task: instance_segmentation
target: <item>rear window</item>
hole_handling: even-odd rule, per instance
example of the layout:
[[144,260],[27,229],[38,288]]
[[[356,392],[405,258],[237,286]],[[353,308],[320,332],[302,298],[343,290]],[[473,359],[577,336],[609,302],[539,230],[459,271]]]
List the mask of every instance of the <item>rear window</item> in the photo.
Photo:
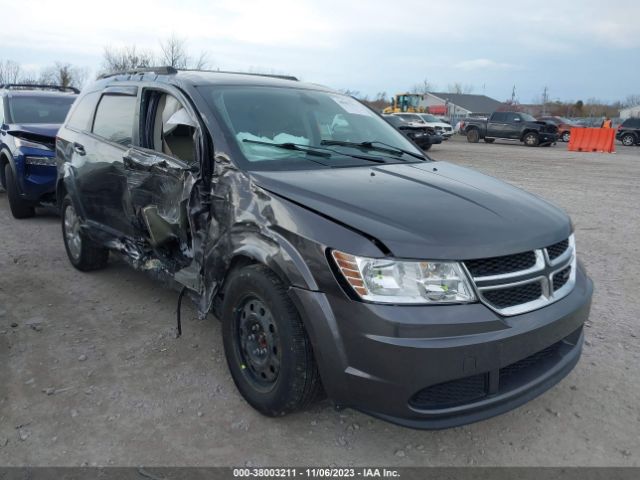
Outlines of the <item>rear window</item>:
[[136,96],[104,94],[100,102],[97,109],[93,126],[93,133],[113,142],[126,146],[130,145],[132,141],[136,101]]
[[70,108],[76,97],[75,95],[59,95],[55,96],[37,95],[20,95],[9,98],[9,111],[12,123],[21,124],[59,124],[63,123]]
[[99,96],[99,92],[92,92],[94,93],[89,93],[80,99],[71,112],[66,126],[84,131],[87,131],[91,129],[91,122]]

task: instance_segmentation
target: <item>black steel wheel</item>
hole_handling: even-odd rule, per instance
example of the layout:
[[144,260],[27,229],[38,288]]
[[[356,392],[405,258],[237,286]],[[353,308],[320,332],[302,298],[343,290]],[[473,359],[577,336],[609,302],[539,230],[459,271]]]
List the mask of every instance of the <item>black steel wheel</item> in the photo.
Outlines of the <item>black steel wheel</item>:
[[279,416],[304,408],[314,401],[323,391],[311,344],[299,314],[288,294],[288,289],[281,279],[265,266],[255,264],[232,271],[225,284],[222,311],[222,331],[226,359],[234,382],[245,400],[258,411],[268,416]]
[[270,388],[277,380],[280,369],[281,354],[282,348],[273,315],[263,301],[252,295],[248,295],[241,303],[236,311],[234,325],[234,332],[236,336],[234,344],[239,350],[237,353],[242,360],[242,365],[248,379],[254,384],[255,388]]

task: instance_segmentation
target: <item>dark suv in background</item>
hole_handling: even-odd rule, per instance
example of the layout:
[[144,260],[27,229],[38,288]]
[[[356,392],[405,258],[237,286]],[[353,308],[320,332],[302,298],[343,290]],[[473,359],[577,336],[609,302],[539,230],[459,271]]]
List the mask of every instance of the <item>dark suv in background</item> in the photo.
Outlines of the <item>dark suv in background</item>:
[[60,125],[64,120],[79,91],[75,88],[50,85],[12,84],[0,85],[0,182],[7,192],[11,213],[16,218],[26,218],[34,215],[36,206],[44,203],[55,204],[56,165],[55,160],[55,137]]
[[616,134],[616,139],[620,141],[624,146],[640,145],[640,117],[636,117],[632,118],[627,118],[622,124],[618,126]]
[[227,363],[236,386],[248,403],[266,415],[279,416],[306,406],[324,390],[336,404],[356,408],[382,418],[412,427],[441,428],[475,421],[510,410],[545,391],[569,373],[579,359],[583,342],[583,325],[589,314],[592,284],[577,258],[572,222],[564,212],[537,197],[478,172],[431,159],[379,115],[351,97],[317,85],[301,83],[291,78],[161,68],[106,76],[84,90],[60,130],[56,146],[58,165],[57,195],[62,213],[62,234],[70,262],[81,271],[105,267],[111,251],[121,254],[135,267],[170,279],[193,299],[203,316],[212,311],[220,320]]

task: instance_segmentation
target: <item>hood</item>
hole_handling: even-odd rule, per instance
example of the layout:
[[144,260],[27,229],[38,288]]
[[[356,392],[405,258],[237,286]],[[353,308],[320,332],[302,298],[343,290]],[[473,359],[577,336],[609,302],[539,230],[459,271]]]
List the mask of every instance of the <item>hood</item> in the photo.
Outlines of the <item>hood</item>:
[[24,136],[30,135],[43,137],[47,137],[54,140],[61,125],[59,124],[13,124],[9,126],[8,133],[17,136],[22,136],[19,134],[27,134]]
[[61,124],[11,124],[8,130],[8,133],[16,137],[46,145],[51,149],[55,149],[55,139]]
[[551,245],[568,237],[571,232],[571,221],[564,212],[536,196],[498,180],[475,171],[443,162],[383,165],[369,168],[365,167],[298,171],[252,172],[252,179],[261,187],[379,240],[390,250],[390,254],[399,258],[463,260],[511,254]]

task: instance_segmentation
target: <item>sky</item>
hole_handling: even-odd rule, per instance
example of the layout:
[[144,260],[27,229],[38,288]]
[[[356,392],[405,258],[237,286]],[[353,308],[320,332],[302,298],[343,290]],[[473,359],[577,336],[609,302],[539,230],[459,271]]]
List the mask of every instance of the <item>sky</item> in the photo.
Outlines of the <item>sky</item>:
[[519,102],[528,104],[541,97],[545,85],[551,100],[573,100],[595,98],[605,101],[621,100],[640,91],[640,0],[596,1],[559,1],[419,0],[215,0],[103,0],[99,2],[88,0],[0,0],[3,23],[0,33],[0,60],[13,60],[34,72],[56,61],[68,62],[98,72],[105,46],[118,47],[135,44],[138,48],[158,50],[160,41],[172,35],[184,39],[194,56],[206,50],[212,67],[224,70],[256,71],[292,74],[306,81],[374,96],[379,92],[390,94],[405,91],[427,79],[434,91],[445,91],[453,82],[473,86],[473,93],[484,94],[500,100],[510,98],[514,84]]

